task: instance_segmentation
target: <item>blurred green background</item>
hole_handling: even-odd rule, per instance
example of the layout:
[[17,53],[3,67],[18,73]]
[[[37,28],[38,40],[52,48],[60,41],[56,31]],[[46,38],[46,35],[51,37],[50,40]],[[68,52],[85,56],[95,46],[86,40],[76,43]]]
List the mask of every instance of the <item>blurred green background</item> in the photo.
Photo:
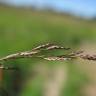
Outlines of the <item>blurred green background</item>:
[[[36,10],[29,8],[23,8],[17,7],[19,8],[7,6],[1,4],[0,7],[0,57],[6,56],[6,55],[21,51],[31,50],[33,47],[50,42],[58,44],[66,47],[70,47],[74,49],[72,50],[76,50],[83,47],[80,47],[87,43],[88,43],[89,47],[91,43],[95,43],[96,41],[96,22],[93,20],[87,20],[72,16],[67,14],[62,13],[51,12],[53,11]],[[68,61],[64,62],[56,61],[49,61],[34,58],[30,59],[14,60],[5,62],[3,63],[7,66],[13,66],[19,68],[18,70],[5,70],[3,76],[4,74],[2,85],[5,91],[9,94],[8,96],[51,96],[51,95],[48,94],[54,94],[53,96],[85,96],[83,91],[82,91],[85,85],[87,85],[90,81],[90,80],[87,75],[82,69],[83,65],[78,61]],[[1,95],[5,93],[1,91],[0,96],[6,96],[8,95]],[[80,63],[82,65],[81,69],[77,66],[79,65],[80,67]],[[61,81],[57,78],[61,78],[62,80]],[[90,96],[96,96],[94,95],[87,95]],[[52,91],[54,93],[49,93]],[[54,89],[53,91],[51,90]]]

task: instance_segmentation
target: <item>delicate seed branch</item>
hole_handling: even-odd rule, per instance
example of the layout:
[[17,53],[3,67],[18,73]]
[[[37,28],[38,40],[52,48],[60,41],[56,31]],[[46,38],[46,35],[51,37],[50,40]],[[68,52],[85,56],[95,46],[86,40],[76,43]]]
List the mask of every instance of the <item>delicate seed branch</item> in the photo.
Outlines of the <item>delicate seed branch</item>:
[[51,43],[46,43],[48,44],[38,46],[38,47],[32,49],[33,51],[36,50],[43,50],[41,49],[46,50],[59,49],[69,50],[71,48],[67,48],[56,45]]
[[16,59],[21,58],[30,57],[31,55],[31,57],[36,54],[40,52],[38,51],[25,51],[27,52],[23,52],[12,54],[0,59],[0,61],[4,61],[12,59]]
[[48,50],[61,49],[67,50],[71,48],[67,48],[61,47],[50,43],[46,43],[48,44],[37,46],[39,47],[34,48],[30,51],[21,52],[9,55],[0,59],[0,61],[4,61],[12,59],[25,58],[33,57],[34,55],[40,53],[42,49],[44,50]]
[[60,60],[60,61],[65,60],[67,60],[76,59],[77,57],[88,60],[96,60],[96,55],[87,55],[83,54],[82,55],[83,51],[72,52],[72,53],[60,55],[61,56],[47,56],[49,57],[43,56],[39,56],[39,54],[37,54],[44,50],[51,50],[58,49],[62,50],[60,49],[68,50],[71,48],[67,48],[60,46],[50,43],[46,43],[48,44],[38,46],[35,48],[34,48],[30,51],[21,52],[9,55],[4,57],[0,59],[0,63],[2,61],[4,61],[12,59],[27,58],[36,57],[51,61]]
[[47,47],[47,50],[58,49],[62,49],[69,50],[70,48],[61,47],[56,45],[51,46]]
[[32,51],[37,50],[45,49],[51,46],[52,46],[54,45],[50,43],[46,43],[48,44],[37,46],[37,47],[32,49]]
[[58,57],[48,57],[44,58],[45,60],[52,61],[60,61],[71,60],[73,58],[62,57],[56,56]]
[[80,58],[88,60],[94,60],[95,62],[96,58],[96,55],[81,55]]

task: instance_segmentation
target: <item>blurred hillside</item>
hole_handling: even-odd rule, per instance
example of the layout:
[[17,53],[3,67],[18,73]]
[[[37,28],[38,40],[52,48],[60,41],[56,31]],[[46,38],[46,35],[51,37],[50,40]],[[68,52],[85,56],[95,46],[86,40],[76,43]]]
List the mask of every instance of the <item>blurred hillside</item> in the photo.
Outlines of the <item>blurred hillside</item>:
[[[79,47],[84,43],[88,42],[88,44],[93,43],[91,42],[96,42],[96,23],[95,21],[80,19],[81,18],[76,18],[73,16],[48,11],[34,10],[30,8],[19,8],[1,5],[0,6],[0,57],[19,51],[30,50],[35,46],[48,42],[58,43],[59,44],[68,47],[76,48],[74,50]],[[46,74],[47,73],[40,67],[43,67],[45,71],[46,67],[47,67],[49,71],[48,71],[50,75],[55,69],[55,65],[58,70],[58,64],[62,65],[62,63],[60,62],[51,62],[41,61],[34,58],[31,60],[21,60],[9,61],[5,63],[6,65],[11,66],[19,67],[20,69],[20,73],[22,76],[19,75],[21,80],[20,80],[19,85],[24,79],[26,82],[25,81],[23,84],[24,89],[22,89],[21,96],[42,96],[43,84],[43,80],[42,80]],[[84,85],[86,80],[86,76],[81,71],[76,68],[74,61],[65,63],[63,67],[66,69],[67,68],[68,73],[66,72],[68,76],[64,91],[62,88],[61,96],[83,96],[80,92],[80,88]],[[4,81],[3,79],[5,89],[12,95],[9,96],[17,96],[16,91],[13,90],[17,89],[13,86],[17,85],[12,83],[16,82],[13,80],[19,76],[15,75],[17,76],[13,75],[18,73],[12,72],[7,72],[7,74],[5,70],[5,74]],[[30,71],[34,73],[33,71],[38,69],[38,64],[40,69],[39,71],[42,72],[34,78],[30,77],[32,78],[27,82],[26,80],[29,75]],[[13,77],[13,78],[10,78],[10,76]],[[66,66],[68,66],[66,68],[64,66]],[[44,96],[48,96],[50,95],[46,95]],[[60,70],[61,74],[63,71],[61,72]],[[34,74],[32,75],[31,73],[32,77]],[[42,76],[43,73],[44,76]],[[57,71],[56,72],[59,74]],[[50,77],[48,74],[47,75]],[[31,85],[32,82],[32,87]]]
[[[78,19],[67,15],[63,14],[62,15],[50,12],[39,11],[35,11],[31,9],[24,9],[8,7],[0,6],[0,36],[1,46],[0,46],[2,50],[6,49],[7,52],[13,50],[15,50],[15,45],[17,48],[16,49],[18,50],[24,48],[22,49],[26,49],[26,47],[28,47],[32,48],[33,41],[37,46],[37,44],[50,41],[52,42],[52,41],[61,43],[69,45],[68,44],[74,45],[72,44],[79,44],[85,41],[89,41],[88,42],[92,40],[94,41],[95,40],[96,30],[95,25],[96,27],[96,23],[91,21],[92,20],[87,21],[87,20]],[[2,46],[5,46],[3,49]],[[18,46],[20,47],[18,49],[17,45]],[[3,37],[3,41],[2,43],[2,39]],[[13,46],[10,45],[13,44]],[[20,46],[21,44],[21,48]],[[9,49],[11,50],[8,50]]]

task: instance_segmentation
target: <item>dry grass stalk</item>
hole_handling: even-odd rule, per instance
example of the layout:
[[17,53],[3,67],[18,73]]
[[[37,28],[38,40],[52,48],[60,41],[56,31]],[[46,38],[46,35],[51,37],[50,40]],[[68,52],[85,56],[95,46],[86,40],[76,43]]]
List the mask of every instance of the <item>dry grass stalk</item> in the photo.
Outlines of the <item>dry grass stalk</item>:
[[20,52],[6,56],[0,59],[0,62],[12,59],[27,58],[36,57],[44,59],[50,61],[61,60],[59,61],[66,60],[70,60],[78,58],[78,57],[83,59],[90,60],[96,60],[96,55],[89,55],[81,54],[84,52],[82,51],[73,52],[71,53],[59,56],[47,56],[49,57],[43,56],[35,56],[35,54],[39,55],[37,54],[44,50],[51,50],[58,49],[62,50],[60,49],[68,50],[71,48],[67,48],[50,43],[46,43],[48,44],[38,46],[35,48],[34,48],[30,51]]
[[[0,59],[0,61],[4,61],[12,59],[25,58],[33,57],[34,55],[40,53],[42,49],[43,50],[49,50],[60,49],[69,50],[70,48],[61,47],[50,43],[46,43],[48,44],[37,46],[39,47],[34,48],[30,51],[20,52],[6,56]],[[38,55],[37,57],[39,57]]]

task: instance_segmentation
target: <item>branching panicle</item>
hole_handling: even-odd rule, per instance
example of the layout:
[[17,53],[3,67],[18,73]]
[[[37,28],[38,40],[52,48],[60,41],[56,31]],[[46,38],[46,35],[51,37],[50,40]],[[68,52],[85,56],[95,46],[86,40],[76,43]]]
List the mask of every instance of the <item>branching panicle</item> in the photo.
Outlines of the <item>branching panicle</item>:
[[43,50],[48,50],[61,49],[67,50],[71,48],[69,48],[61,47],[57,45],[50,43],[46,43],[48,44],[38,46],[35,48],[34,48],[30,51],[20,52],[6,56],[6,57],[0,59],[0,61],[4,61],[12,59],[25,58],[33,57],[34,55],[40,53],[42,49]]
[[60,60],[60,61],[65,60],[70,60],[78,58],[78,57],[83,59],[90,60],[96,60],[96,55],[87,55],[83,54],[83,51],[71,52],[67,54],[65,54],[58,56],[59,55],[55,56],[43,56],[45,55],[39,56],[41,55],[37,54],[44,50],[48,50],[46,51],[51,50],[58,49],[62,50],[60,49],[68,50],[71,48],[67,48],[60,46],[50,43],[46,43],[48,44],[38,46],[35,48],[34,48],[30,51],[20,52],[6,56],[0,59],[0,62],[12,59],[27,58],[36,57],[51,61]]

